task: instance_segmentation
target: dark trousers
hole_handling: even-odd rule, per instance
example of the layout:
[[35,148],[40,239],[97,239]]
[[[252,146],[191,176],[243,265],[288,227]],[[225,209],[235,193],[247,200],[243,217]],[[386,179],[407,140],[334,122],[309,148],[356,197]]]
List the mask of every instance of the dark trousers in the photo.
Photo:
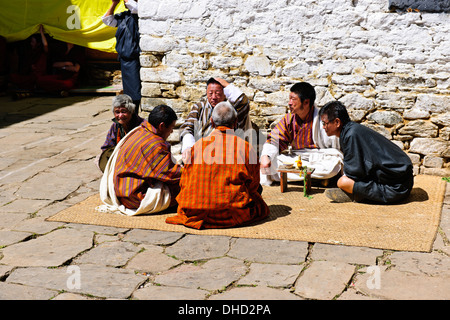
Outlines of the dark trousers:
[[369,181],[365,182],[359,181],[355,182],[353,193],[357,199],[366,200],[373,202],[382,203],[386,204],[399,202],[405,199],[409,196],[413,186],[414,182],[414,178],[412,173],[406,176],[403,180],[393,184],[385,184],[379,183],[375,181]]
[[131,60],[127,60],[120,58],[122,78],[123,92],[131,97],[133,101],[136,106],[136,113],[138,113],[141,99],[141,89],[140,68],[140,64],[139,59]]

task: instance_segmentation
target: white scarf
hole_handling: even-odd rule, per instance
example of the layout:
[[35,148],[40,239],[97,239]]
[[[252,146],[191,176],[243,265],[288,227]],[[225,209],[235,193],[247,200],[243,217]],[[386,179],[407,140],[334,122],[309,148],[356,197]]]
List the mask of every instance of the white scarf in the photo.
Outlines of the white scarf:
[[141,214],[148,214],[162,211],[168,208],[171,201],[171,197],[169,189],[166,185],[161,182],[157,182],[153,187],[148,188],[145,196],[138,209],[129,209],[120,203],[115,193],[114,186],[114,169],[119,151],[126,140],[140,128],[140,125],[132,130],[124,137],[120,140],[109,160],[107,164],[100,183],[100,197],[104,205],[96,206],[96,210],[100,212],[107,212],[123,214],[130,216]]

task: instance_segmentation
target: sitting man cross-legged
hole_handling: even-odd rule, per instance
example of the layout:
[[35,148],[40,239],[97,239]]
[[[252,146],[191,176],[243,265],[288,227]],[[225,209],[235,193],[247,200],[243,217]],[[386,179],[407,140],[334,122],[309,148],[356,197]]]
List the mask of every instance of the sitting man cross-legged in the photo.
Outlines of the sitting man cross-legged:
[[351,121],[344,105],[337,100],[326,104],[320,111],[320,116],[327,134],[339,137],[344,157],[344,175],[340,177],[337,184],[339,188],[325,190],[325,195],[336,202],[361,201],[367,201],[386,204],[400,201],[408,197],[412,189],[414,180],[412,163],[407,154],[391,141],[375,131],[358,123]]
[[201,139],[194,144],[190,157],[185,163],[180,184],[181,190],[177,198],[178,206],[177,215],[166,219],[167,224],[182,224],[188,227],[199,229],[204,228],[225,228],[239,226],[263,219],[269,215],[269,208],[261,196],[262,188],[260,184],[259,163],[256,152],[249,143],[236,135],[234,130],[237,125],[237,112],[229,102],[221,102],[215,106],[210,120],[214,130],[209,136]]
[[100,210],[119,211],[124,214],[129,215],[156,213],[176,204],[175,198],[179,191],[179,183],[182,167],[174,163],[170,149],[170,145],[166,140],[173,131],[177,117],[173,109],[163,104],[154,108],[149,114],[148,119],[143,121],[141,125],[132,130],[120,140],[106,166],[100,185],[100,198],[106,206],[101,206]]
[[[335,177],[341,172],[342,166],[342,155],[339,145],[339,140],[335,137],[328,137],[325,131],[322,127],[319,115],[319,109],[314,106],[316,95],[314,87],[308,83],[302,82],[293,85],[290,90],[289,101],[289,105],[290,113],[288,113],[282,118],[271,132],[263,146],[261,154],[261,184],[266,185],[270,185],[274,181],[279,181],[280,179],[277,169],[282,163],[293,163],[300,155],[303,165],[315,169],[311,176],[314,179],[329,179]],[[287,180],[302,180],[303,177],[296,173],[287,173]],[[291,146],[292,150],[290,154],[281,154]]]

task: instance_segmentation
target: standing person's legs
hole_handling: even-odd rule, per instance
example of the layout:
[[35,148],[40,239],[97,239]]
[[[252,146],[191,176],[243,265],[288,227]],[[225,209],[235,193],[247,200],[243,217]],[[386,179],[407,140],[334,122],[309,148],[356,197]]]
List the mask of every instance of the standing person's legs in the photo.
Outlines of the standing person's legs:
[[120,59],[122,77],[123,93],[128,95],[132,98],[133,102],[136,106],[135,112],[138,114],[140,110],[141,94],[140,64],[139,59],[134,60],[130,60]]

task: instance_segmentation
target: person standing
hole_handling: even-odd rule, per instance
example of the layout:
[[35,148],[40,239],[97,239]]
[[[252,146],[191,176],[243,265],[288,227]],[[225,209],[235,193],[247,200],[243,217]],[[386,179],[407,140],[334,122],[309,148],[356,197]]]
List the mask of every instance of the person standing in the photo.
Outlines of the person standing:
[[122,12],[114,15],[115,9],[121,0],[113,0],[110,7],[102,18],[103,23],[111,27],[117,27],[116,35],[116,49],[121,66],[123,92],[131,97],[136,107],[135,113],[139,113],[141,98],[140,63],[139,59],[140,53],[139,40],[140,38],[138,22],[138,7],[137,0],[124,0],[125,5],[128,10]]

